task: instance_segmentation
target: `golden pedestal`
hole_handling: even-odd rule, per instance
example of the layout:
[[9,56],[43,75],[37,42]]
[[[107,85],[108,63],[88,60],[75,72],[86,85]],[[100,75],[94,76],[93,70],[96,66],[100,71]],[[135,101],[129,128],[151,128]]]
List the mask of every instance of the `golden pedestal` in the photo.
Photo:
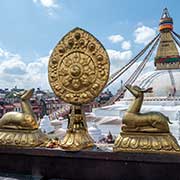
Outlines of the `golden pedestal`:
[[89,135],[86,122],[84,113],[81,107],[82,106],[77,106],[73,105],[71,109],[71,112],[69,116],[69,120],[67,129],[66,134],[64,138],[61,142],[61,147],[64,149],[71,151],[77,151],[82,149],[86,149],[94,146],[94,142],[90,135]]
[[94,146],[94,144],[93,140],[86,129],[74,129],[73,131],[69,130],[68,129],[64,138],[61,142],[61,147],[67,150],[72,151],[78,151],[82,149],[85,149],[90,148]]
[[48,138],[42,131],[38,129],[34,130],[20,130],[4,129],[0,129],[0,145],[18,146],[29,147],[33,147],[38,146],[42,144],[46,141],[48,140]]
[[91,102],[94,98],[98,96],[105,86],[108,80],[110,67],[109,58],[107,53],[105,49],[101,43],[92,35],[86,31],[80,28],[75,28],[64,36],[59,42],[54,49],[51,55],[49,60],[48,73],[49,82],[55,94],[62,100],[68,103],[72,104],[72,111],[69,116],[69,121],[66,134],[64,138],[61,142],[61,147],[69,151],[76,151],[94,146],[93,140],[88,133],[85,117],[81,107],[84,104]]
[[125,152],[137,152],[162,153],[180,153],[180,148],[176,140],[171,134],[172,133],[145,133],[129,132],[125,132],[127,133],[122,132],[117,138],[115,141],[113,149],[114,152],[120,152],[118,151]]

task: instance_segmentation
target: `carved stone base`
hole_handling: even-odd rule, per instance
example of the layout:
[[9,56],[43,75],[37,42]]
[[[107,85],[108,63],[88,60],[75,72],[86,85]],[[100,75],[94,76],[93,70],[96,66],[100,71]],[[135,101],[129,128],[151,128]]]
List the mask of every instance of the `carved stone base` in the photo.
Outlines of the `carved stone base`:
[[180,148],[175,138],[169,133],[129,133],[123,133],[122,131],[115,141],[113,149],[114,152],[138,152],[147,152],[168,153],[180,153]]
[[78,151],[82,149],[86,149],[94,146],[94,144],[93,140],[86,129],[82,129],[76,130],[74,128],[74,131],[69,130],[68,129],[64,138],[61,142],[61,147],[64,149],[71,151]]
[[49,139],[48,138],[41,130],[38,129],[36,130],[20,130],[4,129],[0,129],[0,145],[18,146],[31,147],[33,147],[38,146],[42,144]]

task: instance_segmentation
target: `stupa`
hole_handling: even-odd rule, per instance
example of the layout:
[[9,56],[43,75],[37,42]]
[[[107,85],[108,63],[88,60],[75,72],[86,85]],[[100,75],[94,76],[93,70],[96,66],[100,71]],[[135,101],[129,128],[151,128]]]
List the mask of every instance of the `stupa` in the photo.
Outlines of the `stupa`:
[[[173,123],[170,128],[175,137],[179,138],[179,124],[177,120],[178,112],[180,108],[180,57],[178,49],[179,41],[175,38],[174,34],[176,34],[173,30],[173,20],[170,16],[166,7],[162,14],[159,25],[159,43],[157,49],[156,55],[154,59],[154,63],[155,67],[153,71],[148,72],[138,77],[132,84],[139,86],[143,88],[147,88],[152,87],[153,89],[152,93],[148,93],[145,97],[144,102],[142,108],[142,112],[153,111],[159,111],[165,114]],[[126,91],[123,98],[117,101],[112,105],[107,106],[99,108],[93,109],[93,111],[97,117],[103,116],[109,117],[110,122],[115,118],[117,122],[117,117],[119,117],[119,123],[123,115],[132,100],[132,95]]]
[[46,115],[44,115],[40,123],[40,128],[43,132],[48,134],[49,133],[53,132],[55,130],[54,126],[51,125],[51,122],[48,116]]
[[95,142],[99,142],[103,137],[101,130],[101,128],[100,130],[94,121],[92,124],[88,129],[89,133]]

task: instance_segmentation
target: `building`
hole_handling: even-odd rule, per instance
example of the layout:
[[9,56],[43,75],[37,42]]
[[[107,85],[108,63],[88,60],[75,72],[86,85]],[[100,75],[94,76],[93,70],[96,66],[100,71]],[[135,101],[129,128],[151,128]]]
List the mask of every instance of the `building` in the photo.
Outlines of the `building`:
[[[160,32],[158,45],[156,55],[154,59],[154,66],[155,64],[154,70],[143,75],[138,77],[133,83],[133,85],[137,85],[143,88],[147,88],[152,87],[153,89],[152,93],[145,94],[144,102],[142,107],[141,112],[155,111],[159,111],[165,114],[174,123],[170,127],[171,130],[176,137],[176,138],[180,139],[180,125],[178,121],[179,120],[180,102],[180,57],[178,49],[179,47],[179,42],[175,37],[175,33],[173,30],[173,20],[170,16],[167,8],[165,8],[161,17],[159,25],[159,30]],[[127,91],[126,91],[123,98],[121,98],[113,104],[108,106],[92,109],[97,118],[102,117],[102,119],[106,116],[106,123],[116,121],[120,122],[123,115],[132,101],[134,97]]]
[[[30,101],[33,111],[38,119],[42,118],[45,115],[50,115],[58,111],[63,107],[65,103],[63,102],[52,93],[43,91],[39,88],[36,89],[33,96],[30,100]],[[19,92],[24,91],[24,89],[20,89],[16,87],[10,90],[6,89],[0,89],[0,117],[1,117],[7,112],[14,111],[18,112],[22,112],[21,103],[19,98],[15,96],[14,97],[14,92]]]

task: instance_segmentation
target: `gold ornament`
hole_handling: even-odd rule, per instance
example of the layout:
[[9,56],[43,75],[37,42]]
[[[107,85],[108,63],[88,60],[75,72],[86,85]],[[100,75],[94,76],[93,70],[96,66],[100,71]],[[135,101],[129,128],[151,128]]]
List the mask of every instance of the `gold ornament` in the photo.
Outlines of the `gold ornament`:
[[180,148],[176,140],[171,134],[169,131],[169,127],[168,123],[170,123],[169,118],[159,112],[154,112],[140,113],[140,111],[143,101],[144,97],[144,93],[148,92],[152,92],[152,88],[145,89],[139,88],[141,87],[128,85],[126,87],[135,97],[134,101],[132,103],[125,114],[122,120],[123,125],[122,126],[122,131],[115,141],[113,149],[116,153],[117,151],[136,152],[161,152],[172,153],[176,152],[180,153]]
[[29,89],[31,90],[27,90],[22,93],[14,93],[14,96],[18,96],[21,100],[22,113],[20,112],[8,112],[5,114],[3,116],[0,120],[0,145],[25,146],[29,146],[30,147],[34,146],[38,146],[48,139],[47,136],[38,129],[38,125],[34,114],[31,108],[31,106],[29,100],[32,96],[34,91],[34,89]]
[[69,116],[69,119],[68,126],[66,134],[64,138],[61,142],[61,147],[65,149],[70,150],[76,151],[80,150],[84,148],[88,148],[94,146],[93,140],[89,134],[87,128],[87,124],[86,124],[84,112],[83,112],[81,107],[78,105],[73,105],[71,108],[71,112]]
[[113,149],[114,152],[140,152],[159,153],[180,153],[180,148],[176,140],[172,135],[171,133],[145,133],[139,132],[141,133],[133,132],[122,132],[117,138],[115,141]]
[[69,125],[66,134],[65,138],[62,140],[61,145],[64,148],[68,150],[78,150],[90,147],[94,144],[92,139],[88,133],[84,114],[81,107],[82,104],[87,103],[91,101],[98,96],[105,86],[108,80],[109,74],[109,58],[106,51],[100,42],[96,38],[86,31],[79,28],[75,28],[63,37],[63,38],[57,45],[54,49],[51,55],[49,62],[48,72],[49,82],[55,94],[65,102],[73,104],[70,115],[69,120]]
[[19,129],[21,130],[13,129],[0,129],[0,145],[20,146],[25,147],[34,147],[39,146],[44,143],[44,142],[48,140],[48,138],[40,129],[30,130],[25,129],[27,130]]
[[90,102],[94,98],[102,91],[104,87],[107,82],[109,75],[109,59],[107,53],[101,43],[94,37],[89,33],[79,28],[75,28],[75,29],[71,31],[66,35],[63,38],[57,45],[54,49],[51,55],[49,62],[48,72],[49,82],[55,94],[59,97],[66,102],[74,104],[82,104]]

